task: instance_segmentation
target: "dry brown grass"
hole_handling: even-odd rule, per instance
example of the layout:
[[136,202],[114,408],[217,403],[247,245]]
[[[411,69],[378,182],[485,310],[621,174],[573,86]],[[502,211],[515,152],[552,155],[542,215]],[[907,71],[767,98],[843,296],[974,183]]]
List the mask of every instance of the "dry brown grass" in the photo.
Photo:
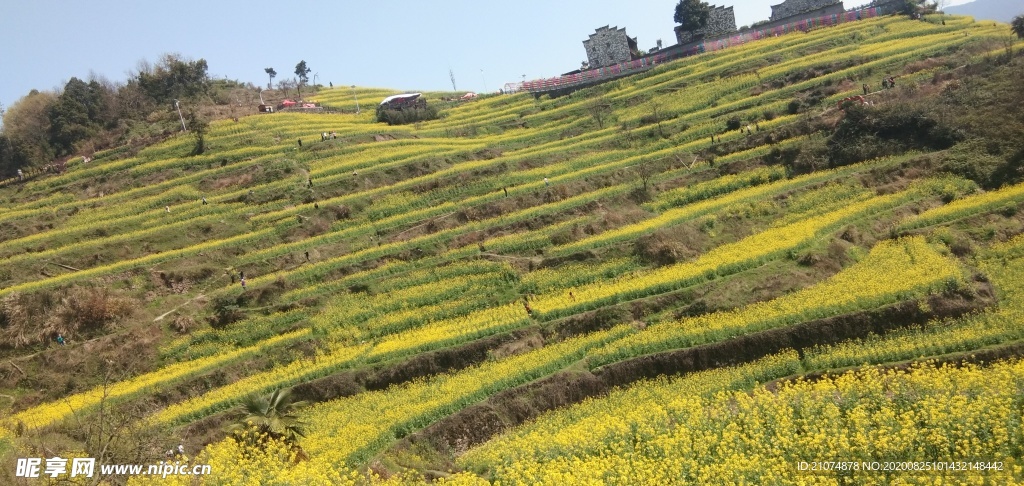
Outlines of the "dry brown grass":
[[15,347],[21,347],[50,340],[60,334],[69,339],[76,336],[96,334],[115,322],[130,315],[136,306],[136,300],[115,294],[104,288],[92,288],[75,287],[55,292],[32,294],[13,293],[6,296],[0,302],[0,343]]

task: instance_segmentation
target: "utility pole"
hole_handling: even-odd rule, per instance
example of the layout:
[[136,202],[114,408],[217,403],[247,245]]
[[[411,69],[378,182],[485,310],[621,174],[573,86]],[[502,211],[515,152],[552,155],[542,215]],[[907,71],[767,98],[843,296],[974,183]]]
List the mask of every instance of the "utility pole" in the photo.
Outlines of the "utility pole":
[[183,131],[187,131],[187,129],[182,115],[181,112],[179,104],[179,100],[175,99],[174,102],[176,108],[179,115],[179,118],[181,121]]
[[457,91],[456,84],[453,72],[451,68],[451,66],[449,70],[449,71],[451,83],[452,83],[453,91]]
[[481,73],[482,82],[483,80],[484,93],[488,92],[487,91],[487,85],[486,80],[484,75],[484,71],[481,67],[480,71]]
[[360,112],[357,95],[355,90],[356,86],[352,85],[351,87],[356,106],[356,114],[358,115]]

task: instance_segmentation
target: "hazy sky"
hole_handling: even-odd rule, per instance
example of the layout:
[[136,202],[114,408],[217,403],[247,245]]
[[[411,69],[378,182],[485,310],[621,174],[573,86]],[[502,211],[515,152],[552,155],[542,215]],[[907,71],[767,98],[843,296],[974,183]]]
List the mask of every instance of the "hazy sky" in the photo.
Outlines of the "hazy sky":
[[[304,59],[319,83],[415,90],[447,90],[452,88],[448,70],[453,70],[458,90],[496,91],[508,82],[554,76],[577,68],[586,57],[582,43],[595,28],[606,25],[625,27],[642,49],[652,48],[660,37],[665,46],[674,44],[672,13],[677,0],[523,0],[502,2],[461,0],[332,2],[307,0],[234,2],[218,0],[141,1],[137,0],[0,0],[0,102],[6,107],[33,89],[48,90],[60,87],[71,77],[88,78],[91,73],[122,83],[141,60],[156,61],[162,53],[178,53],[190,59],[206,58],[212,76],[266,84],[265,67],[274,67],[280,79],[293,77],[296,63]],[[768,18],[773,1],[737,0],[730,3],[735,9],[738,27]],[[865,2],[846,2],[849,7]],[[953,0],[950,5],[967,1]]]

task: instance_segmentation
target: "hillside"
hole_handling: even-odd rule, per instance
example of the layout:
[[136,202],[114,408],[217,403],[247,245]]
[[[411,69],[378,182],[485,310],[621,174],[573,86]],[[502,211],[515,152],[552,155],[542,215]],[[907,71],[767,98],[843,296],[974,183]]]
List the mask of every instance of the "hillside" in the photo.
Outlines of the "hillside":
[[972,2],[960,5],[945,7],[944,12],[955,15],[966,15],[971,16],[979,20],[992,20],[1009,23],[1015,16],[1024,14],[1024,7],[1018,2],[1011,0],[977,0]]
[[[198,156],[194,137],[183,133],[139,150],[126,147],[97,152],[91,161],[0,186],[0,482],[19,485],[17,458],[94,457],[102,464],[208,463],[212,475],[157,478],[96,472],[112,484],[331,484],[422,483],[663,484],[667,481],[773,483],[808,478],[836,482],[913,481],[920,475],[859,470],[797,471],[799,462],[840,461],[999,464],[966,471],[934,471],[941,479],[999,483],[1021,481],[1024,293],[1024,127],[1022,46],[1005,25],[946,15],[913,21],[895,15],[782,35],[687,58],[564,96],[492,95],[461,103],[442,101],[455,93],[426,93],[441,119],[394,127],[374,122],[373,108],[393,90],[364,88],[323,89],[315,100],[345,113],[274,113],[211,123]],[[303,402],[293,411],[260,401],[280,390]]]

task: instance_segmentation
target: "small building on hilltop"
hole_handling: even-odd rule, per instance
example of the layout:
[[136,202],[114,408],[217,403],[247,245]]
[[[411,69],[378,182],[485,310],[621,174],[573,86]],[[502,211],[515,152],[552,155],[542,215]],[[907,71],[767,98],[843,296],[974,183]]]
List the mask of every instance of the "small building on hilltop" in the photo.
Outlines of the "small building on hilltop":
[[583,41],[584,46],[587,53],[589,68],[598,68],[612,65],[622,62],[626,62],[641,57],[637,44],[637,39],[628,37],[624,28],[604,26],[596,29],[595,33],[590,35],[588,40]]
[[680,25],[674,28],[678,44],[685,44],[702,37],[707,38],[713,38],[727,35],[737,31],[733,7],[717,6],[712,5],[709,11],[708,22],[704,28],[691,31],[682,29]]
[[772,12],[770,19],[771,22],[785,20],[790,22],[802,20],[806,18],[810,18],[843,13],[845,10],[841,0],[785,0],[783,3],[771,6]]

